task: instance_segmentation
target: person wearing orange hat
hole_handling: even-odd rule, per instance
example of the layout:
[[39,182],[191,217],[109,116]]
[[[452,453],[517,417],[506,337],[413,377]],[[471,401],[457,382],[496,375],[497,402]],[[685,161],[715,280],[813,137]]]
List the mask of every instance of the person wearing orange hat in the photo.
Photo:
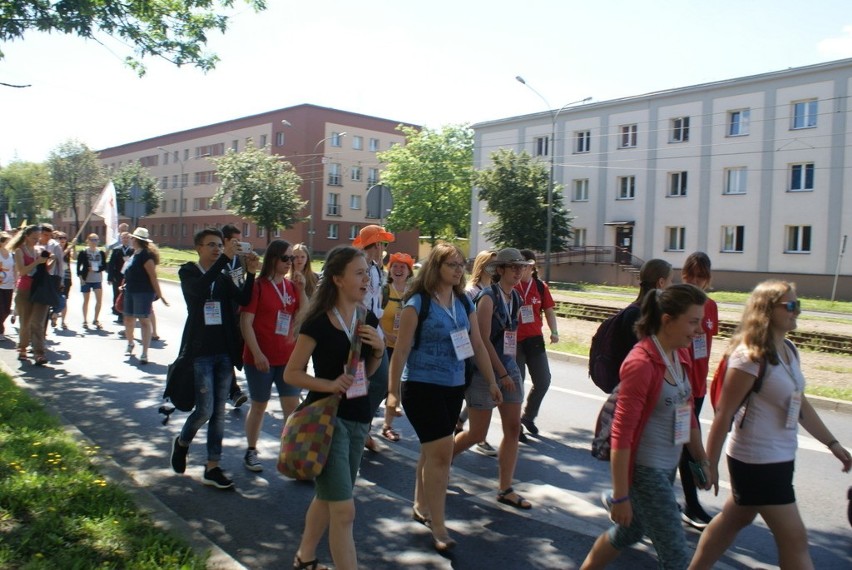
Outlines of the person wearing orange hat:
[[[380,324],[386,339],[386,350],[389,361],[392,356],[400,324],[403,296],[408,284],[409,279],[413,276],[414,259],[406,253],[394,253],[389,256],[387,282],[382,288],[381,306],[383,313]],[[397,442],[400,438],[399,434],[393,428],[393,419],[401,415],[400,409],[387,406],[385,410],[385,417],[381,435],[390,442]]]
[[[362,303],[381,320],[383,313],[381,302],[381,292],[384,279],[382,264],[385,244],[394,242],[396,237],[382,226],[371,224],[362,228],[352,244],[353,247],[364,250],[368,263],[369,283],[367,293]],[[371,407],[374,413],[385,398],[388,390],[388,372],[389,360],[386,354],[379,367],[369,379],[369,395]],[[364,447],[373,452],[378,451],[378,446],[369,433]]]

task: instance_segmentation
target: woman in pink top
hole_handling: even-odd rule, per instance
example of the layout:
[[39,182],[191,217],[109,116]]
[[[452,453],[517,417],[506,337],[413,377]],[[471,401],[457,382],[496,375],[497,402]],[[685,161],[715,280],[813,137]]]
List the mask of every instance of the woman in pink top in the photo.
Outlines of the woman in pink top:
[[16,285],[17,294],[15,298],[16,312],[20,320],[18,349],[19,353],[19,360],[28,360],[27,349],[32,337],[36,363],[41,366],[47,362],[44,353],[44,337],[36,331],[34,335],[32,319],[33,304],[30,300],[30,292],[35,271],[38,265],[47,263],[50,258],[41,256],[41,250],[36,247],[41,234],[40,227],[33,224],[23,229],[7,243],[7,249],[15,253],[15,265],[18,278]]

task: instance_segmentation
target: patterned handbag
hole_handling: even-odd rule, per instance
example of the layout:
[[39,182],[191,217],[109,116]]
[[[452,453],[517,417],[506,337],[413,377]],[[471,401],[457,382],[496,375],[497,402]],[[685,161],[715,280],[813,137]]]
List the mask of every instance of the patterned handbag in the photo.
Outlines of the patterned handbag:
[[301,480],[312,480],[321,473],[327,460],[335,427],[334,423],[341,397],[337,393],[300,407],[289,416],[283,428],[277,470],[287,477]]

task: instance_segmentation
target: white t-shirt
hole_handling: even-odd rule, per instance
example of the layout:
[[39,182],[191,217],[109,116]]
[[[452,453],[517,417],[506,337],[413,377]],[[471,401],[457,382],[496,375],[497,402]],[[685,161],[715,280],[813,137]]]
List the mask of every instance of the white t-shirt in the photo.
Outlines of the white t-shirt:
[[14,289],[15,285],[14,258],[14,254],[11,252],[6,252],[6,257],[0,256],[0,289]]
[[369,266],[368,270],[370,281],[364,301],[364,305],[369,309],[380,319],[384,313],[381,305],[382,297],[382,291],[384,272],[373,262],[368,261]]
[[[799,360],[789,347],[784,346],[790,359],[790,364],[767,365],[760,392],[750,394],[748,404],[741,407],[736,413],[732,430],[728,439],[726,451],[728,455],[742,462],[754,464],[764,464],[794,461],[797,448],[798,423],[792,428],[786,428],[788,411],[794,392],[804,391],[805,380],[801,370]],[[759,371],[759,363],[750,360],[746,347],[742,344],[733,352],[728,361],[728,367],[743,371],[756,377]]]

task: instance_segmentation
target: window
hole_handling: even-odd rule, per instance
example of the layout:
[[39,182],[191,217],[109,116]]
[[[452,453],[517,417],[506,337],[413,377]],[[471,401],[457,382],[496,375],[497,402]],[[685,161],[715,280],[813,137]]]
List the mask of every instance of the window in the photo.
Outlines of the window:
[[241,235],[244,239],[250,237],[250,226],[248,223],[244,222],[242,225],[242,230]]
[[669,190],[668,197],[685,197],[687,194],[687,174],[686,170],[681,172],[675,172],[669,173]]
[[786,226],[785,230],[786,240],[785,253],[810,253],[811,249],[811,226]]
[[791,129],[813,128],[817,126],[817,114],[818,104],[817,100],[796,102],[792,104],[792,122]]
[[379,144],[379,139],[375,138],[370,138],[369,141],[369,150],[373,152],[375,152],[379,150],[380,142]]
[[724,194],[745,194],[747,185],[747,168],[745,167],[725,168],[725,181]]
[[168,189],[168,178],[169,177],[165,176],[161,179],[160,185],[160,189]]
[[361,229],[359,225],[355,224],[354,224],[350,227],[349,238],[351,240],[353,240],[359,236],[360,230]]
[[363,150],[363,137],[361,136],[353,136],[352,147],[355,150]]
[[575,153],[586,153],[590,152],[590,145],[591,135],[589,130],[575,132]]
[[178,186],[178,175],[173,175],[172,178],[172,188],[177,188]]
[[547,156],[549,153],[549,137],[546,136],[542,137],[536,137],[534,140],[534,156]]
[[168,165],[169,163],[169,152],[164,152],[163,155],[163,163],[164,165]]
[[573,236],[573,245],[576,247],[584,247],[586,244],[587,231],[586,228],[572,228]]
[[172,213],[177,212],[177,199],[173,199],[172,202],[172,206],[171,211],[174,212]]
[[203,172],[198,172],[194,173],[194,185],[199,185],[216,183],[219,181],[216,175],[216,171],[205,171]]
[[327,215],[334,216],[340,216],[340,193],[329,193],[328,197],[327,206]]
[[265,228],[259,226],[257,229],[257,236],[258,238],[262,238],[265,237]]
[[187,198],[183,198],[181,201],[181,205],[180,205],[182,213],[187,211],[187,206],[188,200]]
[[330,145],[334,147],[341,147],[342,145],[342,137],[340,133],[336,132],[332,132],[331,136],[329,137],[330,139]]
[[166,228],[166,224],[161,224],[160,227],[160,231],[159,235],[163,237],[167,237]]
[[635,176],[626,176],[622,177],[618,177],[618,194],[617,199],[622,200],[631,199],[635,199]]
[[814,163],[803,163],[801,164],[793,164],[790,168],[790,191],[813,191],[814,187]]
[[742,253],[744,250],[744,226],[722,226],[721,247],[721,251],[727,253]]
[[188,178],[189,174],[185,173],[181,175],[181,186],[182,188],[187,186],[188,184]]
[[339,224],[333,223],[328,225],[327,238],[330,239],[335,240],[339,239]]
[[148,168],[158,166],[159,162],[159,155],[152,155],[148,156],[140,157],[139,162],[142,167]]
[[583,201],[588,201],[589,179],[573,179],[573,188],[572,201],[578,202]]
[[174,151],[173,154],[173,162],[175,163],[179,162],[179,151]]
[[177,237],[177,224],[170,224],[171,237]]
[[749,134],[750,110],[748,109],[738,110],[728,112],[728,136],[744,136]]
[[281,236],[281,229],[276,227],[273,233],[273,237],[276,238],[280,238]]
[[218,156],[223,155],[225,150],[224,143],[219,143],[217,144],[201,146],[195,148],[195,157],[196,159],[209,156]]
[[637,146],[637,138],[638,128],[636,124],[624,125],[620,127],[620,135],[619,148],[633,148]]
[[367,184],[372,185],[378,184],[379,180],[379,170],[376,168],[368,168],[368,177]]
[[362,179],[362,166],[353,166],[350,170],[351,176],[351,180],[359,183]]
[[183,159],[184,161],[188,161],[189,159],[190,151],[187,147],[187,149],[184,149],[184,155]]
[[276,146],[283,146],[285,142],[285,133],[282,131],[276,133]]
[[687,142],[689,139],[689,131],[690,117],[679,117],[671,120],[671,135],[670,142]]
[[207,204],[208,198],[193,198],[193,210],[204,210],[208,209]]
[[[167,206],[168,202],[167,200],[163,200],[161,204],[160,210],[162,213],[166,213],[167,211]],[[161,235],[165,235],[165,234],[161,232]]]
[[329,164],[328,184],[330,185],[337,186],[341,185],[341,166],[338,162]]
[[666,227],[666,251],[685,251],[685,227]]
[[239,150],[239,142],[236,138],[235,140],[233,140],[231,144],[231,148],[234,152],[238,152]]
[[362,196],[354,194],[350,196],[350,210],[361,210],[361,202]]

